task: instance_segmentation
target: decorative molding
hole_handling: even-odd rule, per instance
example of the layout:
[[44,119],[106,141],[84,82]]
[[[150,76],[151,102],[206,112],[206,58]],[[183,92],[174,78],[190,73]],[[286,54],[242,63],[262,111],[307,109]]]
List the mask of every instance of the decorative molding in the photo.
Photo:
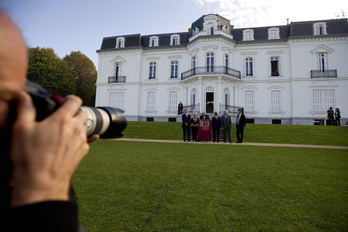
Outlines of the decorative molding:
[[332,53],[334,50],[325,45],[321,44],[321,45],[317,47],[311,51],[313,54],[318,53]]
[[147,57],[146,60],[160,60],[160,57],[158,56],[154,57]]
[[125,63],[126,61],[126,60],[119,56],[116,57],[111,60],[112,63]]

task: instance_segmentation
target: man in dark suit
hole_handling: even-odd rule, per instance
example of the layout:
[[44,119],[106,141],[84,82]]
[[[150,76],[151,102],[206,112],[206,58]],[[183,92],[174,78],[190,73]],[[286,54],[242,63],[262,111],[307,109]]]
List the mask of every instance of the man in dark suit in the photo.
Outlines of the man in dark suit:
[[185,109],[185,114],[182,115],[182,120],[183,136],[184,143],[186,140],[186,136],[187,134],[187,139],[190,143],[190,131],[191,117],[188,113],[188,109]]
[[242,109],[238,109],[238,113],[236,121],[236,129],[237,141],[238,139],[237,143],[241,143],[243,142],[243,138],[244,128],[246,124],[246,120],[245,116],[242,112]]
[[217,112],[214,113],[215,115],[212,119],[213,136],[213,142],[217,141],[219,144],[219,135],[221,124],[221,118],[219,117]]
[[183,106],[182,102],[180,100],[180,103],[178,105],[178,114],[182,114]]
[[205,111],[204,110],[201,116],[200,115],[200,120],[209,120],[210,119],[208,114],[207,116]]
[[221,127],[223,130],[223,135],[224,143],[226,143],[226,133],[228,134],[229,142],[232,143],[231,136],[231,119],[229,115],[228,116],[228,111],[226,110],[225,109],[224,114],[221,118]]

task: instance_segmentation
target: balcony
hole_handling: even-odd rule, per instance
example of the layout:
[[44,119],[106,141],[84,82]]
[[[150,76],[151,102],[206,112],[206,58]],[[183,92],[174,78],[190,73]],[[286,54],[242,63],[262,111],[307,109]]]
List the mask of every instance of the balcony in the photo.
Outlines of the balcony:
[[108,77],[108,83],[125,83],[126,81],[126,76],[112,76]]
[[206,67],[198,67],[194,68],[182,73],[181,76],[181,80],[184,80],[190,77],[197,75],[217,75],[222,74],[230,76],[236,78],[241,79],[241,75],[240,71],[229,68],[225,66],[216,66],[210,67],[204,66]]
[[311,78],[337,78],[337,70],[335,69],[331,69],[333,70],[324,70],[326,71],[318,70],[311,70]]

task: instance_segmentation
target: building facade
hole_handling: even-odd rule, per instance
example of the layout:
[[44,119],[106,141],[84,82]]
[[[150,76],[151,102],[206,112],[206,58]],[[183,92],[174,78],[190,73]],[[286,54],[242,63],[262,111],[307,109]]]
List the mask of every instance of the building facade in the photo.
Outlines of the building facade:
[[96,106],[110,106],[123,109],[128,120],[135,121],[179,121],[178,112],[178,105],[180,101],[192,112],[222,113],[226,109],[233,112],[235,108],[242,107],[249,123],[275,123],[309,125],[326,123],[327,110],[331,107],[341,109],[342,122],[348,119],[348,23],[346,19],[294,22],[287,25],[251,28],[234,28],[227,19],[215,14],[208,14],[193,22],[188,32],[147,35],[136,34],[107,37],[103,39],[101,47],[97,52],[99,58],[96,99]]

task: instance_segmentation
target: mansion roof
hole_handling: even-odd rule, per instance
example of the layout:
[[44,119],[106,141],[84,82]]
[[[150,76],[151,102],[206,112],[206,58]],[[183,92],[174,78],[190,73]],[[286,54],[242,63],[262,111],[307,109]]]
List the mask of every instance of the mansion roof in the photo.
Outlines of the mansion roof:
[[[227,38],[232,40],[235,44],[252,43],[262,43],[266,41],[288,41],[289,39],[325,37],[348,36],[348,23],[347,19],[338,19],[311,21],[292,22],[287,25],[261,27],[243,28],[235,28],[230,25],[230,21],[216,14],[211,14],[209,15],[205,15],[193,22],[188,32],[183,32],[159,34],[147,35],[136,34],[107,37],[103,38],[101,48],[97,52],[112,50],[129,49],[138,48],[147,49],[171,47],[185,47],[192,41],[201,36],[224,36]],[[271,31],[273,31],[275,36],[270,36]],[[175,37],[175,42],[172,41]]]

